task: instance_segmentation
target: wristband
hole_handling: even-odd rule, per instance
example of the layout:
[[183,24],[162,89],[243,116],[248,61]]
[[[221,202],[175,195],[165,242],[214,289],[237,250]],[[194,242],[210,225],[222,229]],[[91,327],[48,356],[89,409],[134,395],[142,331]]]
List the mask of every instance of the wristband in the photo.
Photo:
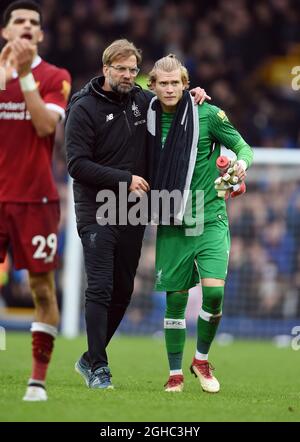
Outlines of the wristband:
[[37,89],[37,86],[33,75],[30,71],[30,73],[23,77],[20,77],[19,79],[21,90],[24,92],[33,91]]

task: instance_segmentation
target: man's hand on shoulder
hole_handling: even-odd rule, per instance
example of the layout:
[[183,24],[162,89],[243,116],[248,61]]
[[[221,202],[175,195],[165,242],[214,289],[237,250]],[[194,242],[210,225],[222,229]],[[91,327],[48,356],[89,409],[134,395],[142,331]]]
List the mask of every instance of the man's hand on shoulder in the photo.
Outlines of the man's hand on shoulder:
[[199,88],[201,87],[197,87],[190,90],[190,94],[194,97],[194,103],[200,105],[204,103],[204,101],[209,100],[211,100],[211,97],[206,93],[205,89]]

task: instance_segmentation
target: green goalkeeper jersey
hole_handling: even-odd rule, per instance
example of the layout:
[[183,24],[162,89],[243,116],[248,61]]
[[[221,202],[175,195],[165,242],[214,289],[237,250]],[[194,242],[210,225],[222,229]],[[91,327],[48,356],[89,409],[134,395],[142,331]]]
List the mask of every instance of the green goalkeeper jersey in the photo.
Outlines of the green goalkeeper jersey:
[[[204,193],[204,223],[216,218],[216,214],[222,214],[226,215],[226,205],[224,199],[218,197],[217,192],[214,187],[214,181],[219,176],[219,172],[216,166],[216,161],[220,153],[220,148],[222,144],[236,154],[238,160],[244,160],[249,168],[253,158],[253,152],[251,148],[245,141],[228,119],[224,111],[217,107],[206,102],[198,107],[199,121],[199,136],[197,157],[190,187],[193,196],[192,203],[192,212],[194,220],[196,215],[196,190],[202,190]],[[162,143],[163,146],[172,122],[175,113],[164,113],[162,115]]]

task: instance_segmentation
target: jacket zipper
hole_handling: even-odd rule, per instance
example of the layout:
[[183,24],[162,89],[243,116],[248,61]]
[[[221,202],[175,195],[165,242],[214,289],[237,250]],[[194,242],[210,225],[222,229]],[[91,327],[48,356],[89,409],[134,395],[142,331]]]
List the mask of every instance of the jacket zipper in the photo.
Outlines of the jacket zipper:
[[128,129],[130,136],[132,133],[129,123],[126,112],[124,109],[123,111],[125,119]]

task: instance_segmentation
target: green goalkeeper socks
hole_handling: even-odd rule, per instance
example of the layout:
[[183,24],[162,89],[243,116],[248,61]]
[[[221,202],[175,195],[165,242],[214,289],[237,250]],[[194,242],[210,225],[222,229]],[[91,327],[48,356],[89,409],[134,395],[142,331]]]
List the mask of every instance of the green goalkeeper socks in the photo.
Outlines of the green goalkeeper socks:
[[197,350],[199,353],[206,354],[208,353],[212,342],[215,336],[222,314],[222,305],[224,294],[224,287],[210,287],[202,286],[202,290],[203,298],[202,307],[200,311],[197,323],[198,338],[197,339]]
[[[182,369],[182,359],[186,336],[185,312],[188,299],[188,292],[167,292],[166,312],[164,321],[165,339],[170,369],[171,373]],[[222,306],[224,294],[224,287],[206,287],[202,287],[203,299],[202,307],[198,317],[197,328],[198,332],[197,347],[197,351],[202,354],[207,354],[209,350],[216,333],[221,316]]]
[[166,303],[166,309],[164,323],[165,339],[169,362],[170,370],[181,370],[182,364],[182,359],[186,336],[185,312],[188,299],[188,292],[167,292]]

